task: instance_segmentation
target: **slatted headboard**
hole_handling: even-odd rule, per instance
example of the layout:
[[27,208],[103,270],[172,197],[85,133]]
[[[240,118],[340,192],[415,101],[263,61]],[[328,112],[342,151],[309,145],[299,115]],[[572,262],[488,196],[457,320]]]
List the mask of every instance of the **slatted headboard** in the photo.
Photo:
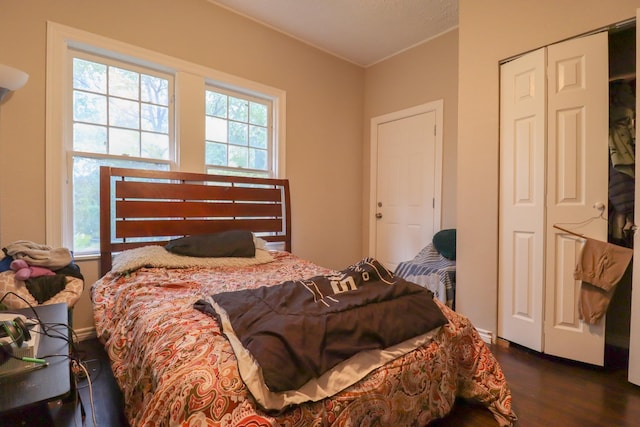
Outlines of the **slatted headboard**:
[[284,244],[284,250],[291,251],[291,226],[289,180],[226,176],[180,172],[157,171],[121,168],[102,166],[100,172],[100,214],[101,276],[111,269],[113,253],[151,244],[164,245],[171,239],[191,235],[238,229],[253,231],[258,236],[269,242],[280,242]]

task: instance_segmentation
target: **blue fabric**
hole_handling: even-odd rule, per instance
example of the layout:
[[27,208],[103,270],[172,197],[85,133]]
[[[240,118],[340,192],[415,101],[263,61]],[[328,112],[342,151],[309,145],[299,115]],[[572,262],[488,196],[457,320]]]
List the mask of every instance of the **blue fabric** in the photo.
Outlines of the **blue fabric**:
[[10,265],[13,260],[14,259],[10,256],[7,256],[0,260],[0,272],[10,270]]

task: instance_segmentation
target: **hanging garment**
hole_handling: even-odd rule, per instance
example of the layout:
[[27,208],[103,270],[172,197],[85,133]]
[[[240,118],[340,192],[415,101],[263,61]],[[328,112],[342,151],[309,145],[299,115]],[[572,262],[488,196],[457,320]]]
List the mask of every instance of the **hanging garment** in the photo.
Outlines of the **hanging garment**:
[[624,274],[633,256],[633,249],[627,248],[587,237],[574,273],[574,279],[582,281],[578,305],[580,319],[590,324],[596,324],[605,314],[616,286]]
[[635,174],[635,100],[632,87],[627,82],[615,82],[610,85],[609,135],[609,147],[610,157],[613,167],[620,172],[628,175],[633,178]]
[[609,241],[616,244],[627,247],[633,247],[633,226],[635,195],[635,179],[626,174],[620,172],[612,166],[611,162],[609,162],[609,210],[608,214],[609,222]]

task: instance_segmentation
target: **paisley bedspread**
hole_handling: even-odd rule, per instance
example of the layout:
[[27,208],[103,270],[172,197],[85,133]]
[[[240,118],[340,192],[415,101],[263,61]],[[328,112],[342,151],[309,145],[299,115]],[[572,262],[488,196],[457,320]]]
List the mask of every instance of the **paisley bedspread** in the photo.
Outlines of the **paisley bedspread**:
[[110,359],[114,375],[124,395],[126,414],[132,426],[341,426],[423,426],[449,412],[457,396],[476,400],[489,408],[499,425],[512,425],[516,418],[511,409],[511,395],[501,368],[469,320],[437,301],[449,322],[425,345],[375,370],[358,383],[329,398],[316,402],[304,403],[276,413],[266,413],[260,410],[240,378],[235,354],[216,321],[193,307],[193,303],[205,295],[327,274],[333,271],[283,252],[273,252],[275,260],[267,264],[242,267],[143,268],[126,275],[107,274],[91,287],[97,336],[104,344]]

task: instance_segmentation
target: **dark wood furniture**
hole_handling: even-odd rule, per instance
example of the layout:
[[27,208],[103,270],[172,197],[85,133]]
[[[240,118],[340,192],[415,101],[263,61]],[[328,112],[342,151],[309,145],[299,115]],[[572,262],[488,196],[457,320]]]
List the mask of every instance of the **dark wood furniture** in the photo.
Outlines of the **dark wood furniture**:
[[[100,199],[101,206],[110,206],[110,209],[101,209],[101,276],[111,269],[112,253],[151,244],[164,245],[171,239],[187,235],[209,233],[236,229],[249,230],[268,242],[282,242],[286,251],[291,252],[291,224],[289,182],[283,179],[271,179],[118,168],[103,166],[101,170]],[[109,220],[113,211],[115,220]]]
[[71,394],[71,381],[69,365],[68,318],[67,304],[62,303],[57,304],[42,305],[29,309],[10,310],[13,312],[25,315],[29,318],[33,318],[35,312],[50,333],[41,335],[36,357],[47,359],[48,366],[33,370],[8,375],[0,377],[0,425],[3,414],[34,406],[44,405],[48,402],[61,399]]

